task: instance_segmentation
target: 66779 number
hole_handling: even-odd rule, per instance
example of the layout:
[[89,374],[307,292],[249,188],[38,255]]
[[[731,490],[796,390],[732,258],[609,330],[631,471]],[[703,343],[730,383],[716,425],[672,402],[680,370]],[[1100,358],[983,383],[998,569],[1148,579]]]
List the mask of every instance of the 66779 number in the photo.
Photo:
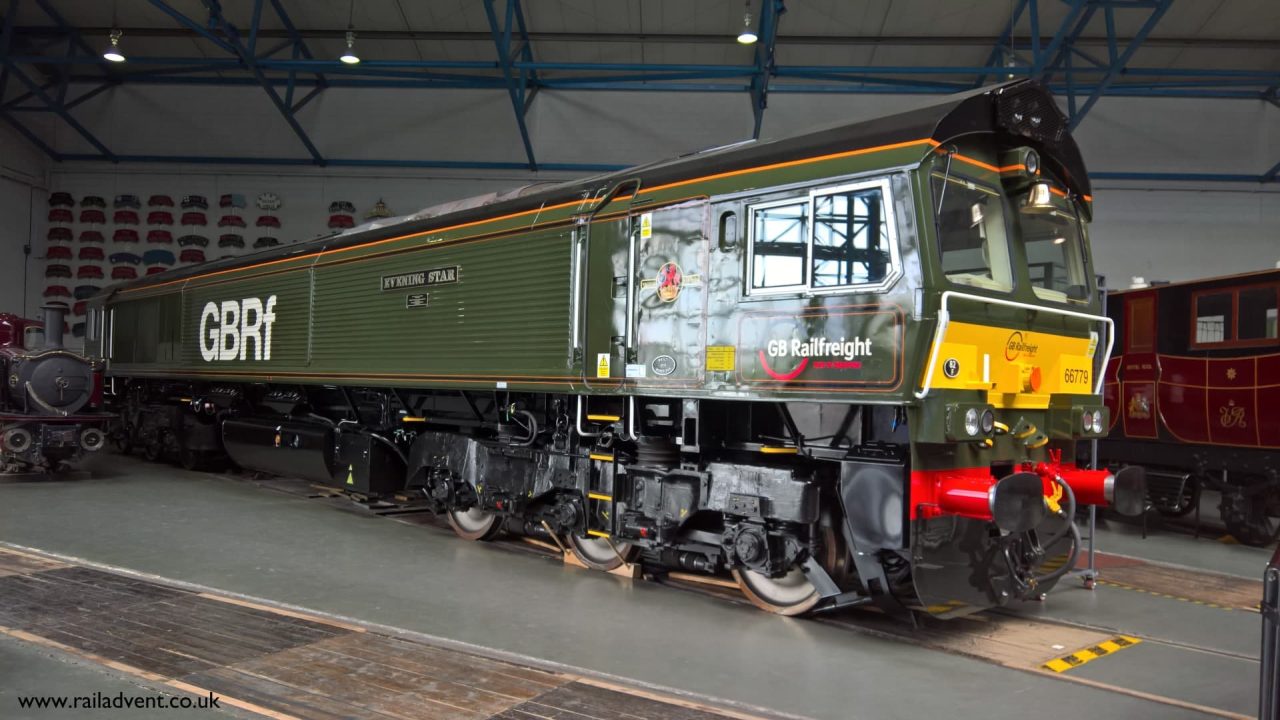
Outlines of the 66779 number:
[[1069,385],[1080,384],[1089,384],[1090,371],[1088,369],[1068,368],[1064,370],[1064,383]]

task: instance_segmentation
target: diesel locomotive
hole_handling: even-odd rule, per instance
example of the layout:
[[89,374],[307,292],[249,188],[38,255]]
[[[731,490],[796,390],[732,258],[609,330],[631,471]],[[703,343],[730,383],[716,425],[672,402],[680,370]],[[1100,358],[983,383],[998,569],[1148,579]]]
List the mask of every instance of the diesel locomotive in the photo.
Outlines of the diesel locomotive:
[[66,348],[63,343],[67,307],[57,304],[44,306],[44,323],[36,322],[8,313],[0,313],[0,367],[6,380],[0,391],[0,459],[5,473],[60,470],[87,452],[96,452],[105,445],[104,427],[110,417],[101,411],[101,378],[99,370],[89,359]]
[[1106,310],[1116,325],[1119,349],[1108,365],[1103,392],[1111,417],[1110,432],[1099,445],[1099,459],[1107,464],[1139,463],[1148,469],[1154,495],[1167,500],[1156,505],[1166,515],[1186,515],[1199,507],[1202,487],[1220,491],[1219,514],[1229,534],[1247,545],[1267,545],[1280,537],[1280,414],[1273,409],[1280,405],[1280,335],[1277,331],[1277,309],[1280,305],[1280,269],[1110,293]]
[[1111,348],[1110,320],[1100,314],[1086,231],[1092,201],[1084,164],[1052,97],[1036,83],[1016,82],[959,95],[920,109],[771,142],[735,145],[588,179],[451,203],[400,221],[119,285],[92,300],[88,342],[107,365],[108,389],[120,415],[117,443],[186,464],[223,463],[325,483],[361,496],[416,503],[445,515],[458,536],[477,541],[507,530],[538,535],[566,546],[585,565],[607,571],[634,560],[689,572],[731,573],[752,603],[783,615],[865,604],[951,617],[1044,594],[1071,566],[1080,541],[1072,515],[1084,503],[1141,510],[1142,470],[1092,471],[1074,465],[1075,442],[1104,434],[1108,423],[1097,374]]

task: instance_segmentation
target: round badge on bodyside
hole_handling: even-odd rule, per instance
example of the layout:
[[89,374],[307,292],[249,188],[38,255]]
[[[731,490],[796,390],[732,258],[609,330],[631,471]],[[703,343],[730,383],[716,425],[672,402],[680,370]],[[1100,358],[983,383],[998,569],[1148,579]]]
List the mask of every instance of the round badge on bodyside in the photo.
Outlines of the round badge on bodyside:
[[960,365],[958,360],[954,358],[948,358],[945,362],[943,367],[944,373],[947,378],[955,378],[959,373],[960,369]]
[[660,355],[651,362],[651,368],[656,375],[661,376],[667,376],[673,373],[676,368],[676,361],[671,355]]
[[657,295],[663,302],[674,302],[679,296],[683,282],[683,274],[679,266],[673,262],[668,262],[659,268],[656,277]]

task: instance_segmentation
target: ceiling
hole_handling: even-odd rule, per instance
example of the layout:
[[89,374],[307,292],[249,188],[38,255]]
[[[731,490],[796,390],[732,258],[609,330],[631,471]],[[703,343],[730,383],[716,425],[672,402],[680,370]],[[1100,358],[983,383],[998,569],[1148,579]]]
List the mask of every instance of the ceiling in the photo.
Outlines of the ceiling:
[[[540,89],[688,90],[749,93],[759,129],[769,93],[943,93],[973,87],[1005,75],[1037,78],[1067,98],[1073,123],[1079,123],[1101,95],[1261,100],[1280,105],[1280,3],[1275,0],[946,0],[420,0],[0,0],[0,9],[10,6],[0,44],[5,73],[24,82],[0,79],[0,117],[14,124],[10,110],[46,110],[63,118],[78,102],[50,96],[73,83],[93,83],[103,89],[124,83],[262,86],[289,122],[311,92],[334,86],[417,88],[487,88],[508,93],[521,135],[528,136],[522,115]],[[128,63],[109,64],[99,56],[113,28],[120,28]],[[350,27],[362,62],[354,66],[338,63]],[[746,15],[762,39],[750,47],[734,41]]]

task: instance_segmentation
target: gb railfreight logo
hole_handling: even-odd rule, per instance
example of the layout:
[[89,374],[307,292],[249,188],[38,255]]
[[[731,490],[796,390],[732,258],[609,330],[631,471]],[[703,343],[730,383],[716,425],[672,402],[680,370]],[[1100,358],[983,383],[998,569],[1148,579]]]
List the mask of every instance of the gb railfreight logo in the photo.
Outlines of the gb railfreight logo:
[[[834,341],[820,337],[807,340],[794,339],[786,340],[769,340],[766,350],[758,350],[761,367],[774,380],[784,381],[795,380],[811,363],[815,369],[832,370],[860,370],[863,362],[857,358],[872,356],[872,339],[857,337],[852,339],[840,338]],[[800,362],[787,372],[772,368],[769,358],[781,359],[785,363],[787,358],[798,358]]]
[[199,325],[200,350],[202,359],[206,362],[222,361],[271,360],[272,327],[276,319],[274,310],[277,300],[275,294],[264,299],[253,297],[237,301],[207,302],[202,309]]

